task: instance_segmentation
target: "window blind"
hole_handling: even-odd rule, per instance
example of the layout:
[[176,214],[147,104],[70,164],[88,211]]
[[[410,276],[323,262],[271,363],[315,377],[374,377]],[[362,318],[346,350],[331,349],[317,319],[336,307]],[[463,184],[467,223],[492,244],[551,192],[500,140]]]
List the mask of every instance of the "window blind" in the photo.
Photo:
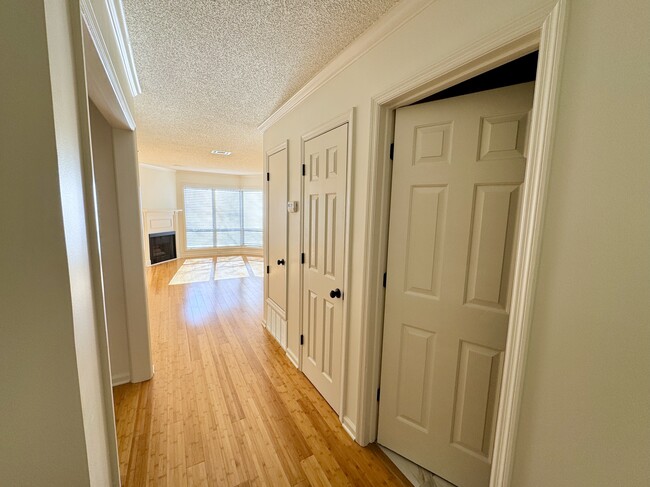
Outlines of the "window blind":
[[242,191],[243,208],[245,209],[243,216],[243,245],[247,247],[262,247],[263,235],[263,197],[261,191]]
[[261,191],[247,190],[229,190],[210,188],[184,187],[184,207],[186,227],[186,245],[188,249],[235,247],[262,247],[263,217],[263,199]]

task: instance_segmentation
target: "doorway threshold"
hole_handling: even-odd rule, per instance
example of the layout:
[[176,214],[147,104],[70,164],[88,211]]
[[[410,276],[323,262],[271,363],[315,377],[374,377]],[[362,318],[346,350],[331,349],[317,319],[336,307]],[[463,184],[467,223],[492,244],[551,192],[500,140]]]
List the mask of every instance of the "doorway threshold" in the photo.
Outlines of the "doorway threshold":
[[380,448],[395,465],[415,487],[457,487],[429,471],[383,446],[378,444]]

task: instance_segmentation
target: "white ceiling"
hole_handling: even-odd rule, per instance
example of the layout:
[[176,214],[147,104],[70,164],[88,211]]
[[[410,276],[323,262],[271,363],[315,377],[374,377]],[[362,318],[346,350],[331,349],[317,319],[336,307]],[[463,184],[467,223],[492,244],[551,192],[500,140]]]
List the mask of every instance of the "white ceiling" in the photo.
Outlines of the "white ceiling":
[[[399,0],[123,0],[132,47],[142,92],[134,99],[140,162],[177,168],[183,167],[228,173],[249,174],[262,172],[262,136],[256,128],[340,52]],[[230,157],[209,154],[212,149],[233,151]]]

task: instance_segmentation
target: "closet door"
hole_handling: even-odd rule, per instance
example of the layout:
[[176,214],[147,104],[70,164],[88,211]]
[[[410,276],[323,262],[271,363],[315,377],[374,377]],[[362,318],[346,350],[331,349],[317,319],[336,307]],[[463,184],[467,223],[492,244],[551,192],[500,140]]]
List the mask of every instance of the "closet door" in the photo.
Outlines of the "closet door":
[[268,294],[267,303],[274,307],[276,312],[281,311],[281,319],[286,320],[287,292],[287,214],[286,206],[287,200],[287,148],[286,143],[267,153],[266,193],[267,215],[266,249],[267,261],[267,286]]
[[335,411],[339,412],[341,395],[341,372],[344,283],[343,277],[344,271],[345,222],[347,177],[348,127],[347,123],[305,142],[304,201],[304,235],[305,263],[303,267],[304,284],[303,299],[303,326],[304,344],[302,348],[302,370]]
[[460,487],[484,487],[489,483],[496,417],[507,332],[520,187],[525,177],[525,143],[528,115],[534,98],[532,82],[398,109],[396,113],[395,138],[383,346],[378,442]]
[[285,143],[266,153],[266,221],[265,244],[266,276],[265,284],[266,290],[266,327],[285,350],[287,347],[287,202],[287,181],[288,177],[287,168],[288,159],[287,144]]

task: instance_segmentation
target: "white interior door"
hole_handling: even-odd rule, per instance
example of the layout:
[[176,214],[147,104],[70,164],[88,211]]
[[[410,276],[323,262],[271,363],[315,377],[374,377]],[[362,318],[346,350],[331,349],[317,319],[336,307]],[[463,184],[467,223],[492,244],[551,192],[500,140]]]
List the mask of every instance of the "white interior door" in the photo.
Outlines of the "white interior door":
[[286,207],[287,199],[287,148],[282,149],[268,156],[268,174],[267,192],[268,218],[267,239],[268,247],[267,251],[269,271],[268,280],[268,297],[286,314],[287,287],[286,283],[287,255],[287,211]]
[[304,343],[302,347],[302,367],[305,374],[335,411],[340,412],[342,342],[344,253],[348,124],[344,124],[306,142],[304,146],[305,163],[304,206],[304,240],[305,253],[303,299],[303,327]]
[[488,486],[489,481],[496,416],[508,322],[514,240],[521,187],[525,170],[524,148],[528,116],[533,100],[533,83],[529,83],[398,109],[396,115],[394,165],[393,170],[378,437],[380,443],[460,487]]

